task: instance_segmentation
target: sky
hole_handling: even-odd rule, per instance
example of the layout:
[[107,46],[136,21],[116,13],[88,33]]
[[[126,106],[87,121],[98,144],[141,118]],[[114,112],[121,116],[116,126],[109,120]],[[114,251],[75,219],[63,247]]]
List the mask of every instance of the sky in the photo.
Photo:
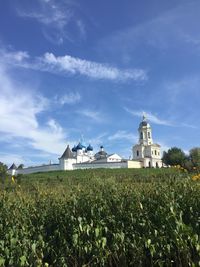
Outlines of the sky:
[[68,144],[72,146],[82,140],[86,145],[91,144],[96,152],[102,144],[108,153],[116,153],[128,159],[132,154],[132,146],[138,142],[138,127],[144,112],[152,127],[153,141],[161,145],[163,151],[175,146],[187,152],[192,148],[200,145],[200,15],[200,0],[194,0],[108,0],[95,1],[91,0],[8,0],[0,2],[0,161],[9,165],[13,163],[29,166],[51,162],[56,163]]

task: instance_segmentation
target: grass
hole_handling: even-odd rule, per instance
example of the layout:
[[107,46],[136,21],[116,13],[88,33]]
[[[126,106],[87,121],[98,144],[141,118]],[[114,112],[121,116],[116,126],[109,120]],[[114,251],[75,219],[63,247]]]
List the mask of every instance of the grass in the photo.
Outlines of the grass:
[[192,180],[190,176],[182,170],[170,169],[119,169],[115,170],[100,169],[96,170],[89,170],[63,171],[31,174],[19,177],[14,183],[10,178],[1,186],[0,197],[0,266],[112,266],[200,266],[200,197],[200,183]]

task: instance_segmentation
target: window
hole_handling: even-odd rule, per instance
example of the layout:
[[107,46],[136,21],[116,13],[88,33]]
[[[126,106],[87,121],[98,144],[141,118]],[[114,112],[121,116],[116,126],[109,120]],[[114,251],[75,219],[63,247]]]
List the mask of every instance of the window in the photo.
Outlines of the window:
[[148,132],[148,136],[149,140],[151,137],[150,136],[150,132]]
[[152,154],[153,156],[153,152],[152,150]]
[[137,149],[137,156],[139,156],[139,151]]
[[157,155],[157,151],[155,149],[155,155]]
[[140,138],[143,139],[143,133],[141,131],[140,135]]

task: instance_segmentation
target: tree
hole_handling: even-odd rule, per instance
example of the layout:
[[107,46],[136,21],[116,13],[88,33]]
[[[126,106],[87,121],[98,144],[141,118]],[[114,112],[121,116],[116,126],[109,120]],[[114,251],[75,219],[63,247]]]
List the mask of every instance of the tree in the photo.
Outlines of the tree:
[[170,148],[167,152],[163,152],[163,159],[162,157],[163,163],[165,163],[167,165],[179,165],[183,166],[185,161],[186,157],[185,153],[179,148],[175,147]]
[[7,170],[7,166],[1,162],[0,163],[0,179],[2,183],[3,185],[4,183],[6,178]]
[[197,147],[193,148],[189,151],[190,155],[190,158],[194,167],[200,167],[200,147]]
[[0,163],[0,175],[3,176],[1,175],[6,175],[7,170],[7,166],[1,162]]

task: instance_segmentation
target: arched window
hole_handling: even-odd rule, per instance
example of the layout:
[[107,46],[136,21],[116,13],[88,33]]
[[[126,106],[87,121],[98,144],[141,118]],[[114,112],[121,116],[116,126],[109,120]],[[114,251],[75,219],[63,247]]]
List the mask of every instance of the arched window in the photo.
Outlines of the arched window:
[[155,149],[155,155],[157,155],[157,151]]
[[137,156],[139,156],[139,151],[137,149]]
[[152,150],[152,154],[153,156],[153,152]]
[[148,138],[150,139],[151,138],[150,133],[149,131],[148,133]]
[[140,135],[140,138],[143,139],[143,133],[141,131]]

